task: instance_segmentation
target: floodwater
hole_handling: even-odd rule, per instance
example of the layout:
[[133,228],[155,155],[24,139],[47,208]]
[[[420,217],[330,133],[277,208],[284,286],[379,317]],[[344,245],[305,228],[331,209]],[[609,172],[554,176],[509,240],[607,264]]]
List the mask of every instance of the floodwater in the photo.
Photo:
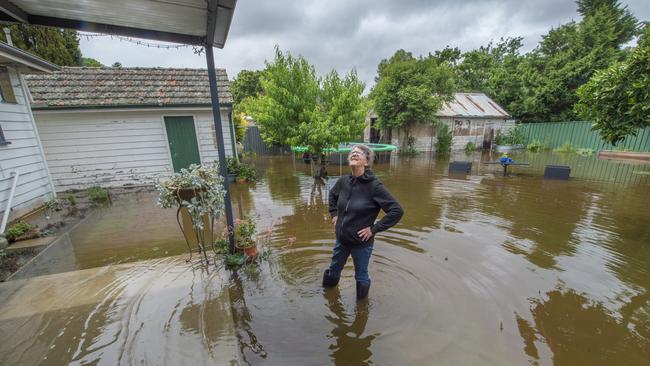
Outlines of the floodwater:
[[[404,207],[405,215],[399,225],[377,237],[369,271],[373,281],[368,301],[357,302],[351,260],[337,289],[325,291],[320,288],[321,274],[329,263],[334,236],[327,211],[327,191],[346,167],[330,166],[331,178],[323,185],[315,185],[308,166],[289,157],[255,158],[261,180],[257,184],[232,186],[233,205],[237,214],[254,213],[260,218],[260,230],[273,225],[272,256],[258,266],[235,272],[212,266],[208,268],[184,263],[186,247],[175,220],[175,211],[155,208],[155,195],[144,192],[115,199],[114,206],[97,211],[8,282],[0,285],[0,364],[175,364],[364,365],[467,365],[647,365],[650,353],[650,166],[547,153],[514,155],[515,160],[532,164],[528,167],[517,167],[504,177],[500,166],[481,163],[495,159],[487,155],[455,156],[451,160],[474,160],[471,175],[448,176],[447,161],[424,156],[407,159],[394,158],[376,165],[374,171]],[[543,180],[544,164],[567,164],[573,168],[570,181]]]

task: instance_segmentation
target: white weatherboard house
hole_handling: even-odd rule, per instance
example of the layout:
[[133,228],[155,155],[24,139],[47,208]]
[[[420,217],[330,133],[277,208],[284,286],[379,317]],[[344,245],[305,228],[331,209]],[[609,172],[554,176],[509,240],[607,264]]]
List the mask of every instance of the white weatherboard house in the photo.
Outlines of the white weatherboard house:
[[[139,68],[92,68],[64,67],[58,72],[48,75],[30,75],[26,79],[33,102],[32,108],[50,172],[56,191],[85,188],[96,185],[103,186],[146,185],[194,163],[210,164],[218,159],[216,136],[212,113],[207,69]],[[226,154],[232,156],[235,141],[231,120],[232,97],[225,69],[216,69]]]
[[0,42],[0,221],[4,217],[14,185],[10,215],[5,216],[10,220],[16,218],[40,206],[48,200],[54,197],[54,189],[48,171],[38,133],[32,114],[22,73],[48,73],[58,70],[57,66],[19,49]]

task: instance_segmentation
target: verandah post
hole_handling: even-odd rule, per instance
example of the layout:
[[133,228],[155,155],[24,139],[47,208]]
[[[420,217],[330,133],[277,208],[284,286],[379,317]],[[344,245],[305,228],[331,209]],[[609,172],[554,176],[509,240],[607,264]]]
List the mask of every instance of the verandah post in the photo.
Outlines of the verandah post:
[[[225,197],[224,201],[227,227],[229,231],[234,228],[233,213],[232,209],[231,196],[229,190],[229,186],[225,148],[221,117],[220,104],[218,95],[216,74],[212,44],[206,44],[205,46],[207,67],[211,98],[211,102],[216,135],[218,152],[220,173],[223,178],[225,193]],[[235,240],[233,235],[229,235],[229,252],[234,254],[235,246]]]

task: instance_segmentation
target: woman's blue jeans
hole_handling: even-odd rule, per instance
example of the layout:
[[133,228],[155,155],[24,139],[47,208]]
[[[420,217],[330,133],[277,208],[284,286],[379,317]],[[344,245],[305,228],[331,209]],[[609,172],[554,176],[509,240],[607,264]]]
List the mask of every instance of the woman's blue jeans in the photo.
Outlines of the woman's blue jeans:
[[335,246],[333,252],[329,275],[333,278],[339,278],[349,256],[351,255],[353,260],[355,272],[355,278],[357,282],[369,283],[370,279],[368,273],[368,267],[371,255],[373,249],[373,245],[364,246],[354,245],[346,246],[337,241]]

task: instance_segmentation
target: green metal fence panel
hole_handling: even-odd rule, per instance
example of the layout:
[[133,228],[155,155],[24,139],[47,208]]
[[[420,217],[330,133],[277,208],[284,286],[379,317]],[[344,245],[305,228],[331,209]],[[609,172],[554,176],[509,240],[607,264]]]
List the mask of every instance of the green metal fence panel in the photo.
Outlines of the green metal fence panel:
[[610,144],[603,141],[597,132],[591,130],[591,122],[579,121],[572,121],[568,122],[555,122],[535,123],[521,124],[523,134],[526,138],[526,144],[530,143],[535,140],[545,143],[552,149],[557,148],[568,142],[575,148],[588,148],[596,151],[605,150],[622,149],[627,151],[650,152],[650,128],[640,129],[636,136],[627,137],[624,141],[620,143],[615,147]]

